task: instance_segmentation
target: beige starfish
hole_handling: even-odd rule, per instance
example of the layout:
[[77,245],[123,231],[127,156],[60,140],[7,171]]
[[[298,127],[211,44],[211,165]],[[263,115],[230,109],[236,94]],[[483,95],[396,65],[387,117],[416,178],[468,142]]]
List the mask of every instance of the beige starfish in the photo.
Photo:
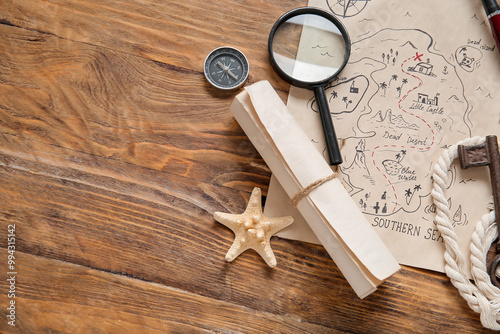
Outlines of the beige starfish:
[[273,218],[267,217],[262,213],[261,196],[261,188],[255,187],[252,192],[248,205],[244,213],[239,215],[219,212],[214,212],[214,219],[232,230],[235,234],[235,239],[225,258],[228,262],[232,261],[247,249],[253,249],[258,252],[270,267],[276,267],[276,259],[270,245],[270,238],[277,232],[293,223],[293,217],[290,216]]

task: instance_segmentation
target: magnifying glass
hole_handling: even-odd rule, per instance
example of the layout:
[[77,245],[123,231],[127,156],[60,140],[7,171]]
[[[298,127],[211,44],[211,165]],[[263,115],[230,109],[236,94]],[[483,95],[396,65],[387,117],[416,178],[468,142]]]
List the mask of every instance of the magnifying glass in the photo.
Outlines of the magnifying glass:
[[342,163],[342,159],[325,93],[325,86],[333,80],[344,68],[349,58],[351,45],[349,36],[345,27],[336,17],[321,9],[312,7],[302,7],[290,11],[279,18],[272,28],[269,36],[268,47],[271,64],[280,77],[292,85],[313,90],[316,98],[326,143],[329,160],[331,165],[337,165]]

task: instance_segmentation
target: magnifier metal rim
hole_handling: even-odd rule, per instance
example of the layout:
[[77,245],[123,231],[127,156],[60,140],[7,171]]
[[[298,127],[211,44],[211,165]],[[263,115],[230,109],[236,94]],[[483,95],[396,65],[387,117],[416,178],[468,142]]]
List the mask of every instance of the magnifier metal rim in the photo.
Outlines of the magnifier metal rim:
[[[328,12],[322,9],[314,7],[300,7],[287,12],[278,19],[270,31],[268,42],[268,50],[271,64],[275,71],[287,82],[295,86],[311,89],[318,86],[323,86],[328,83],[340,73],[348,62],[351,50],[351,44],[349,35],[344,25],[334,16]],[[302,15],[304,14],[313,14],[321,16],[332,22],[340,31],[344,39],[346,50],[343,63],[335,73],[325,79],[320,81],[310,82],[295,79],[281,69],[281,68],[277,63],[273,51],[273,42],[276,32],[282,24],[295,16]]]

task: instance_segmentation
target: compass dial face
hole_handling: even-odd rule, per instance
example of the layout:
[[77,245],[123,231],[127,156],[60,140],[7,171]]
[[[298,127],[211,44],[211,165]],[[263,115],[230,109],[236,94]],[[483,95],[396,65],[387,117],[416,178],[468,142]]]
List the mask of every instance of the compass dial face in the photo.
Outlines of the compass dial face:
[[221,47],[211,52],[206,58],[204,68],[204,72],[207,79],[213,86],[220,89],[229,90],[241,87],[245,82],[249,73],[249,67],[248,60],[241,51],[231,47]]

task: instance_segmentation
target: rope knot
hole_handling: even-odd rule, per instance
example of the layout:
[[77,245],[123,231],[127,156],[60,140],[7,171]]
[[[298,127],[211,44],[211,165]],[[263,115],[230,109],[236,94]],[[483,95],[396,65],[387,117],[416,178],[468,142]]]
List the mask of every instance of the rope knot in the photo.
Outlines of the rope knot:
[[332,174],[326,177],[317,180],[310,184],[302,190],[292,197],[290,201],[294,208],[296,208],[299,202],[313,191],[322,185],[331,180],[337,177],[337,173],[333,172]]

